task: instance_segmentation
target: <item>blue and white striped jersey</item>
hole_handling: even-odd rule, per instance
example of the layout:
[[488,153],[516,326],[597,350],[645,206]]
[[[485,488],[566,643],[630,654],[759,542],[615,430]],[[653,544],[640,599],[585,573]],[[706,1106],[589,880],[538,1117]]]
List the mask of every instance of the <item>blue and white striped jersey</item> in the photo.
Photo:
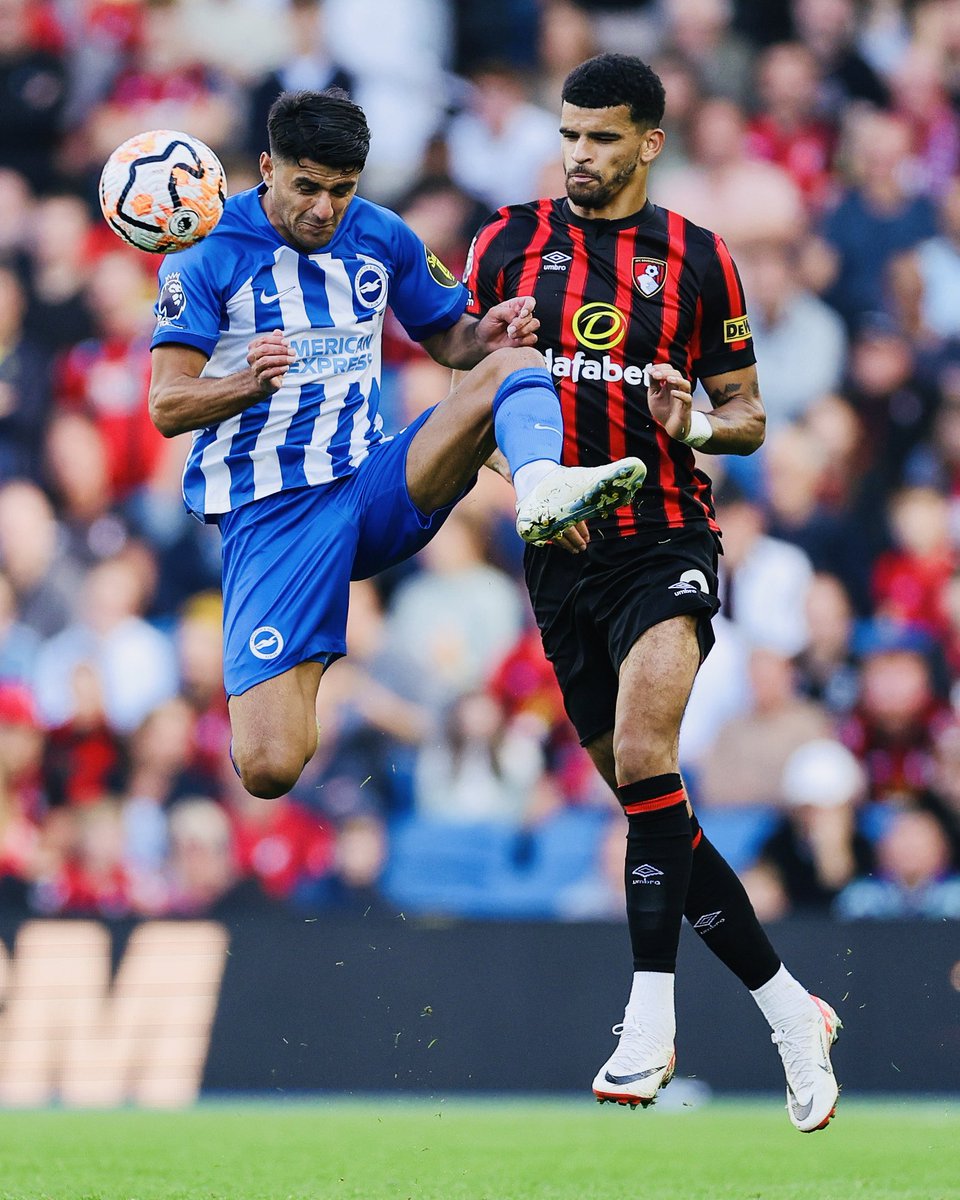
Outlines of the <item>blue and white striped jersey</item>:
[[183,493],[188,510],[209,521],[244,504],[287,489],[325,483],[351,473],[383,435],[379,410],[382,326],[387,302],[412,338],[419,341],[454,325],[466,308],[468,292],[396,214],[358,197],[353,198],[330,242],[317,253],[303,254],[281,239],[261,207],[262,186],[231,197],[216,229],[196,246],[163,259],[152,347],[174,342],[196,347],[209,356],[203,377],[221,377],[246,368],[248,344],[257,334],[282,329],[297,356],[276,393],[221,423],[196,431],[184,472]]

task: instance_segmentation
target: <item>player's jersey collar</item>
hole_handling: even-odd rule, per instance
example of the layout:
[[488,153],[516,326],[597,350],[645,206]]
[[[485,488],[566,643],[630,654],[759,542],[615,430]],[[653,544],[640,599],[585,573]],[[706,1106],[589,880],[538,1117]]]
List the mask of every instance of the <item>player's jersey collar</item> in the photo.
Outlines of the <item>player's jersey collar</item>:
[[575,213],[570,204],[568,199],[564,198],[561,202],[561,211],[564,218],[568,223],[574,226],[595,231],[608,230],[616,231],[641,226],[653,220],[657,210],[653,202],[648,199],[642,208],[637,212],[616,220],[608,220],[600,218],[584,218]]

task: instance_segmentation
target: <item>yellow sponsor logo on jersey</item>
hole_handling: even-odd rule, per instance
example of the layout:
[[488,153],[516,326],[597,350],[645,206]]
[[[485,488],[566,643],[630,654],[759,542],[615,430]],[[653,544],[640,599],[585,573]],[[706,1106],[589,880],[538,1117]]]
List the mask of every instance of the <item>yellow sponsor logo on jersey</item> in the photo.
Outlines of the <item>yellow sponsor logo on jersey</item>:
[[602,351],[612,349],[620,343],[626,334],[627,320],[623,313],[612,305],[600,302],[593,302],[581,306],[574,314],[572,320],[572,331],[577,341],[588,349]]
[[728,319],[724,323],[724,342],[729,343],[751,339],[750,323],[747,315],[742,316]]
[[459,282],[455,276],[437,256],[425,246],[424,248],[429,272],[432,278],[443,287],[450,288],[457,287]]

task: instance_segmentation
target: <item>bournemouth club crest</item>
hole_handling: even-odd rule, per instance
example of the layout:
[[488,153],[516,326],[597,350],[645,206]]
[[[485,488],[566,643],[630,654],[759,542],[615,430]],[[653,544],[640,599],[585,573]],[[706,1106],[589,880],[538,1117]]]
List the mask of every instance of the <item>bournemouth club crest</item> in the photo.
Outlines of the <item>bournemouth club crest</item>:
[[634,283],[644,297],[651,298],[660,292],[664,285],[666,278],[666,261],[650,258],[634,258],[632,262]]

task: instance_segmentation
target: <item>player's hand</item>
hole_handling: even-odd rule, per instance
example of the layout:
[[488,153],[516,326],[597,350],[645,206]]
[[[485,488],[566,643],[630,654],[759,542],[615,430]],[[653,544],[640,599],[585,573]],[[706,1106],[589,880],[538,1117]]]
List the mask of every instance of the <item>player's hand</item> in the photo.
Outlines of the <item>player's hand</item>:
[[691,383],[672,364],[666,363],[649,364],[645,369],[649,381],[647,391],[648,406],[652,417],[661,425],[672,438],[682,441],[689,433],[692,413]]
[[491,308],[480,321],[477,328],[477,337],[488,353],[500,349],[535,345],[537,341],[536,333],[541,324],[533,314],[536,301],[532,296],[512,298]]
[[590,539],[588,528],[586,522],[582,521],[567,528],[556,538],[552,540],[551,544],[560,548],[571,554],[580,554],[586,549]]
[[281,386],[288,369],[297,356],[286,340],[281,330],[275,330],[267,334],[260,335],[249,342],[247,361],[253,373],[257,388],[265,397],[277,391]]

